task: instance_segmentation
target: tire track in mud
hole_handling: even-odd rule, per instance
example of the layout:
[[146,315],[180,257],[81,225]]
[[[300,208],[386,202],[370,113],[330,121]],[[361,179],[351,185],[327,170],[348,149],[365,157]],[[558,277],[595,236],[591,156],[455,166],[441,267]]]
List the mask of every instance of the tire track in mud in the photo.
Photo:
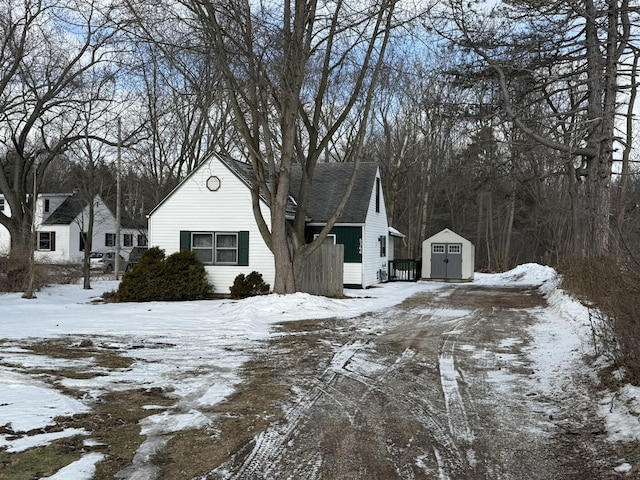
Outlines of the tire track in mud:
[[[345,416],[351,429],[365,428],[373,421],[364,410],[374,396],[386,398],[403,417],[410,418],[429,434],[429,447],[419,453],[425,464],[432,464],[435,468],[426,467],[426,471],[437,471],[440,478],[449,478],[444,472],[459,472],[466,469],[468,453],[460,450],[451,433],[452,428],[442,414],[442,408],[428,400],[435,393],[434,378],[421,379],[405,372],[407,366],[417,363],[418,352],[406,347],[399,355],[379,354],[372,343],[358,340],[340,346],[336,351],[329,365],[320,376],[313,380],[313,385],[285,415],[284,419],[256,437],[252,448],[239,467],[226,464],[210,474],[207,478],[243,479],[250,478],[277,478],[277,472],[285,468],[286,459],[291,456],[292,447],[301,431],[308,427],[312,411],[321,398],[326,403],[333,404],[332,413]],[[309,458],[299,458],[295,471],[305,474],[294,478],[306,478],[312,480],[318,477],[323,460],[322,455],[317,449]],[[403,392],[393,385],[394,379],[405,376],[401,383],[417,385],[413,392]],[[407,469],[407,460],[395,460],[392,452],[388,453],[397,470]],[[433,324],[433,317],[424,323],[424,316],[420,316],[422,324]],[[402,478],[414,478],[413,474],[407,474]],[[359,387],[354,389],[353,384]]]
[[[307,343],[310,356],[320,359],[311,369],[302,372],[293,365],[291,389],[298,395],[285,406],[284,417],[259,434],[231,459],[202,479],[243,479],[290,478],[311,480],[341,478],[366,479],[427,479],[458,480],[527,478],[536,480],[561,478],[559,455],[550,436],[552,424],[540,414],[542,398],[530,397],[526,386],[532,371],[526,354],[527,326],[536,320],[529,309],[544,302],[536,292],[452,286],[440,295],[419,295],[394,310],[385,311],[374,317],[360,317],[337,329],[318,332],[317,342],[323,344],[322,356],[312,342]],[[303,329],[298,332],[291,330],[291,338],[310,334]]]

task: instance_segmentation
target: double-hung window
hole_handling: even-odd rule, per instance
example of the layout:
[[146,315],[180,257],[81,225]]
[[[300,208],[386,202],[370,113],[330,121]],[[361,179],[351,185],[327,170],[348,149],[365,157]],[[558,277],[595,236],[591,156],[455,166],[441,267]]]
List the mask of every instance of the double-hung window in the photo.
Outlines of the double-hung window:
[[114,233],[105,233],[105,246],[108,247],[115,247],[116,245],[116,234]]
[[126,247],[133,247],[133,234],[124,234],[123,237],[123,246]]
[[204,265],[248,265],[249,232],[245,231],[235,232],[198,232],[180,231],[180,249],[192,250]]
[[214,233],[191,233],[191,243],[190,248],[196,255],[203,264],[209,265],[213,264],[213,247]]
[[55,251],[55,232],[38,232],[38,251]]
[[238,262],[238,237],[236,233],[215,233],[215,264],[221,264],[236,265]]

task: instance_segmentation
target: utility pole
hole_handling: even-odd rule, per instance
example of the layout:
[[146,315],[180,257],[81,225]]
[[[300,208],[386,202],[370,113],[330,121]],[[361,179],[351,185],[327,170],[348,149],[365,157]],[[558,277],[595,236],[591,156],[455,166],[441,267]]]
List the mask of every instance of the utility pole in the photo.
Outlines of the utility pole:
[[33,180],[32,201],[31,238],[29,250],[29,275],[28,284],[21,298],[32,299],[36,297],[34,292],[35,288],[34,284],[35,282],[35,251],[37,248],[36,215],[37,193],[37,172],[38,162],[36,157],[33,163]]
[[115,280],[119,279],[120,268],[121,230],[121,154],[121,119],[118,117],[117,124],[117,161],[116,184],[116,245],[114,269]]

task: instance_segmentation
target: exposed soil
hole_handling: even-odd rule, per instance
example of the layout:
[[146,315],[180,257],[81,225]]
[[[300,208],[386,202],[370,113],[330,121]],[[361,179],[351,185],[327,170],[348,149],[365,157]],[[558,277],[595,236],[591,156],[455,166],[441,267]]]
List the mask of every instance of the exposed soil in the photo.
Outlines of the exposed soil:
[[309,321],[279,325],[280,335],[264,344],[243,371],[245,381],[234,395],[214,410],[219,414],[218,431],[200,436],[194,451],[194,436],[185,433],[174,437],[161,457],[162,478],[243,479],[283,478],[304,479],[583,479],[638,478],[636,470],[623,475],[613,470],[623,459],[636,466],[640,460],[638,446],[607,443],[604,428],[595,411],[595,386],[591,377],[574,377],[550,396],[536,388],[536,371],[525,351],[531,341],[527,329],[536,318],[531,314],[546,304],[537,291],[466,286],[411,298],[398,307],[357,319]]
[[[164,390],[122,390],[101,399],[91,412],[66,420],[59,426],[83,428],[100,441],[92,449],[106,456],[97,466],[95,479],[124,478],[131,480],[296,479],[594,479],[639,478],[640,452],[638,444],[613,444],[607,441],[605,429],[595,410],[598,400],[596,375],[583,375],[569,363],[557,376],[563,380],[552,393],[541,387],[542,377],[530,355],[531,329],[546,305],[544,297],[536,290],[465,285],[453,286],[415,296],[396,307],[351,319],[311,320],[279,324],[270,340],[258,344],[240,373],[243,380],[234,394],[205,413],[214,421],[209,428],[183,431],[163,437],[159,453],[138,451],[145,437],[139,434],[139,420],[150,414],[144,404],[172,405],[175,399]],[[87,452],[80,436],[18,454],[0,453],[0,479],[42,478]],[[56,378],[99,374],[99,368],[125,368],[132,360],[94,339],[85,338],[78,345],[49,340],[22,346],[34,352],[62,358],[95,358],[94,370],[37,371],[57,385]],[[635,467],[630,473],[615,473],[614,468],[626,461]],[[144,471],[135,466],[134,456],[144,456]]]

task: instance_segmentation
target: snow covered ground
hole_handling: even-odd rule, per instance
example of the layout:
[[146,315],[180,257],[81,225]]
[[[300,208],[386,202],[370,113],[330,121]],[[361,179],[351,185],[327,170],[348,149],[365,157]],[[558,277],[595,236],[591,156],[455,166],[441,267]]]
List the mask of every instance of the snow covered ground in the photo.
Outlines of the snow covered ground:
[[[95,302],[102,293],[117,288],[115,281],[94,282],[92,291],[77,285],[50,286],[39,292],[37,299],[25,300],[18,294],[0,294],[0,414],[0,426],[7,426],[18,435],[0,434],[0,447],[10,452],[19,452],[64,436],[84,434],[91,443],[90,432],[71,429],[56,433],[26,435],[28,431],[54,424],[54,418],[89,411],[93,402],[106,392],[141,387],[171,387],[178,398],[179,408],[152,414],[141,422],[141,432],[150,438],[139,448],[142,454],[162,447],[152,440],[179,430],[206,425],[210,421],[198,408],[218,403],[231,393],[238,381],[238,368],[249,358],[251,346],[270,335],[274,322],[337,317],[348,318],[396,305],[416,292],[441,290],[448,285],[437,283],[391,283],[367,290],[345,290],[346,299],[331,299],[301,294],[284,296],[272,295],[241,300],[214,300],[193,302],[106,304]],[[548,313],[532,328],[536,342],[529,353],[545,389],[552,389],[570,360],[578,364],[589,349],[590,334],[587,309],[558,289],[558,277],[553,269],[528,263],[503,274],[476,274],[474,284],[503,286],[526,285],[541,286],[549,303]],[[136,361],[130,368],[110,370],[88,379],[66,379],[62,386],[86,393],[82,401],[72,398],[24,371],[39,368],[53,369],[74,366],[96,368],[91,359],[63,360],[34,354],[18,345],[23,340],[65,338],[78,343],[84,335],[96,342],[113,346]],[[600,407],[611,441],[640,440],[640,388],[628,385],[619,391],[604,393]],[[91,453],[56,473],[51,479],[90,479],[101,454]],[[183,374],[197,371],[204,365],[219,367],[202,374]],[[624,472],[632,466],[621,465],[619,471]]]

